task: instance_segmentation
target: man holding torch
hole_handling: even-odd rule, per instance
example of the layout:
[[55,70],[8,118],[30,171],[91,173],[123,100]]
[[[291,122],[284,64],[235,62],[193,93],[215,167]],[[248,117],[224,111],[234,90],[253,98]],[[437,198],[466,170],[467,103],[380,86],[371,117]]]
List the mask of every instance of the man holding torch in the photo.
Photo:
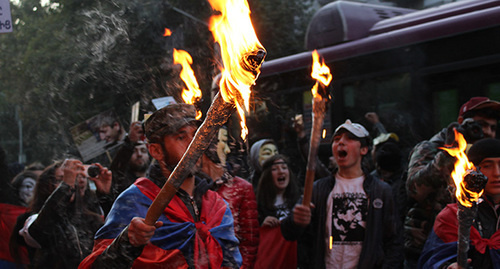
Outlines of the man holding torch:
[[[332,175],[315,181],[311,199],[312,205],[302,205],[302,201],[295,205],[291,216],[282,221],[281,226],[283,236],[288,240],[298,240],[303,249],[299,251],[299,264],[305,268],[400,268],[402,264],[402,254],[401,228],[398,215],[393,201],[391,187],[387,184],[372,177],[368,171],[364,171],[362,165],[362,159],[369,151],[369,145],[371,139],[367,130],[361,125],[348,120],[335,130],[333,137],[332,152],[338,167]],[[308,261],[301,261],[300,255],[305,255]]]
[[[500,268],[500,233],[499,229],[500,181],[500,140],[492,138],[485,138],[474,143],[468,152],[468,159],[488,178],[483,194],[479,200],[476,213],[472,227],[470,230],[470,242],[471,247],[467,254],[470,259],[469,261],[472,268]],[[418,268],[457,268],[457,262],[458,228],[459,224],[457,218],[458,205],[455,203],[449,205],[441,211],[437,217],[432,231],[428,238],[418,264]],[[465,239],[469,242],[469,238]]]
[[238,247],[238,241],[234,235],[233,218],[228,205],[218,194],[209,190],[207,182],[189,174],[156,223],[150,225],[144,220],[148,209],[193,139],[199,123],[195,118],[196,114],[194,106],[186,104],[171,104],[153,113],[144,124],[145,135],[148,140],[148,151],[157,162],[151,165],[148,178],[140,178],[116,199],[103,227],[96,233],[94,251],[80,264],[81,268],[192,268],[200,266],[204,268],[240,268],[242,259]]
[[405,268],[411,269],[415,267],[427,238],[432,228],[436,215],[449,203],[453,202],[453,181],[451,177],[451,172],[454,168],[455,158],[446,153],[443,147],[452,145],[455,141],[454,129],[463,134],[467,144],[471,144],[483,137],[495,137],[498,123],[500,119],[500,103],[485,97],[473,97],[463,104],[458,112],[457,122],[452,123],[428,140],[422,141],[415,146],[410,154],[406,184],[410,207],[405,220],[404,227]]

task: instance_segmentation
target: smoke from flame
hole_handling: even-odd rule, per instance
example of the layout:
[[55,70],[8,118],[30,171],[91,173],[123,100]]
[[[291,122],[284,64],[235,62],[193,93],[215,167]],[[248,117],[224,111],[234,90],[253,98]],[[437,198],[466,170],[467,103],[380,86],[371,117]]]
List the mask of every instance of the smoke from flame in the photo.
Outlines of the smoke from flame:
[[249,52],[253,52],[264,49],[256,35],[250,19],[250,10],[246,0],[208,0],[213,9],[221,13],[212,16],[209,25],[215,41],[219,44],[223,66],[221,71],[222,75],[219,85],[221,94],[225,102],[235,102],[236,107],[241,119],[242,137],[244,140],[248,132],[245,120],[245,112],[249,111],[251,88],[260,72],[257,70],[248,70],[242,63],[242,59],[245,59],[249,56]]
[[455,138],[458,143],[458,148],[441,148],[446,151],[452,156],[457,158],[455,165],[454,170],[451,174],[455,184],[456,188],[455,194],[457,199],[462,205],[470,208],[473,204],[472,202],[477,202],[483,191],[479,193],[473,192],[465,188],[464,179],[469,170],[475,170],[474,165],[469,161],[465,152],[467,147],[467,143],[462,134],[454,129],[455,134]]
[[[194,104],[199,101],[202,96],[202,92],[197,81],[193,71],[191,67],[192,62],[192,58],[188,52],[181,50],[174,49],[173,54],[174,64],[181,64],[182,68],[180,76],[187,88],[183,88],[182,97],[185,103],[190,104]],[[196,119],[200,119],[202,115],[201,111],[197,111]]]

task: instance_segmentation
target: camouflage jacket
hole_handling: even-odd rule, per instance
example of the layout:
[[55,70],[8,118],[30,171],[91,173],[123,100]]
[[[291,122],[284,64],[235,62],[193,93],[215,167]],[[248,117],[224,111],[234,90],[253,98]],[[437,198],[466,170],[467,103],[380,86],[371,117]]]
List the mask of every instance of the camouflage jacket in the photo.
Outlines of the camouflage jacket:
[[446,138],[446,129],[444,129],[429,140],[421,142],[415,146],[410,154],[407,179],[406,183],[407,191],[410,202],[410,207],[405,219],[404,226],[404,243],[406,259],[418,259],[437,215],[446,204],[452,202],[454,198],[453,194],[454,190],[451,172],[454,168],[455,158],[450,155],[440,148],[444,146],[444,142]]
[[414,147],[410,155],[406,185],[409,196],[419,203],[426,202],[432,202],[445,200],[449,203],[450,197],[446,197],[450,193],[448,189],[453,187],[453,181],[451,177],[451,173],[454,168],[455,158],[450,155],[440,148],[444,146],[444,142],[446,137],[446,129],[444,129],[435,135],[429,140],[421,142]]

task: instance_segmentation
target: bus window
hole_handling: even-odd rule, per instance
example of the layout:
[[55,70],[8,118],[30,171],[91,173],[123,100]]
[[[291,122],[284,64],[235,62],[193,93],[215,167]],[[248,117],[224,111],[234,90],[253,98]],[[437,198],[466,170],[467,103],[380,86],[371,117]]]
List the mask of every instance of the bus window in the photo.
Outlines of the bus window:
[[435,113],[434,121],[434,126],[438,126],[439,128],[443,128],[447,126],[452,122],[456,122],[458,114],[457,113],[459,109],[458,105],[459,101],[458,90],[456,89],[448,89],[439,91],[433,93],[433,105]]
[[493,82],[495,83],[491,83],[486,86],[486,92],[488,97],[493,100],[500,100],[500,82]]

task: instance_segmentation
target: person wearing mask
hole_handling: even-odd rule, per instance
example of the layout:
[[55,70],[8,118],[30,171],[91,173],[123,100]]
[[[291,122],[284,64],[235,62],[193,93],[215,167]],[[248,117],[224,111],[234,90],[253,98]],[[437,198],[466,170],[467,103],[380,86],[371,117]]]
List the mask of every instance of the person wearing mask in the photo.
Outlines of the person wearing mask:
[[[80,160],[73,159],[66,159],[63,163],[51,166],[38,179],[32,205],[28,213],[29,217],[23,216],[18,219],[18,224],[22,219],[26,219],[21,230],[15,230],[21,237],[11,238],[11,246],[27,245],[32,252],[30,264],[31,268],[77,268],[80,262],[91,252],[93,245],[93,235],[103,223],[104,216],[96,195],[89,187],[89,177],[85,167]],[[101,172],[96,178],[91,178],[94,182],[98,191],[109,192],[111,184],[111,173],[105,168],[99,165]],[[49,195],[44,201],[40,198]]]
[[[477,210],[470,233],[470,249],[467,253],[471,268],[480,268],[484,269],[493,268],[500,268],[500,232],[499,228],[500,219],[498,211],[500,203],[500,140],[492,138],[485,138],[474,143],[469,150],[467,155],[469,159],[480,172],[484,174],[488,180],[485,186],[483,194],[479,200],[477,206]],[[457,214],[458,206],[456,202],[448,205],[437,215],[433,228],[425,245],[421,256],[418,263],[418,268],[458,268],[456,263],[457,257],[458,225]]]
[[249,164],[251,171],[249,182],[251,182],[255,190],[258,184],[259,179],[262,172],[262,163],[270,157],[279,153],[278,148],[274,140],[270,139],[262,139],[257,141],[251,146],[248,158],[249,160]]
[[255,268],[260,267],[254,267],[259,243],[259,227],[257,205],[254,191],[252,185],[241,177],[235,176],[222,164],[225,164],[227,155],[230,151],[228,144],[228,135],[226,127],[219,128],[218,136],[213,141],[202,157],[201,166],[198,175],[203,178],[205,178],[211,183],[211,189],[215,191],[229,204],[234,220],[234,228],[236,237],[240,242],[239,249],[243,259],[241,269]]
[[302,201],[295,205],[291,215],[281,222],[282,235],[288,240],[300,240],[304,246],[304,250],[298,250],[305,253],[307,259],[300,266],[304,268],[399,268],[402,264],[402,245],[399,218],[393,201],[391,187],[386,183],[373,178],[362,166],[362,159],[368,153],[371,139],[367,130],[361,125],[348,120],[340,126],[333,133],[332,152],[338,166],[332,176],[316,180],[313,187],[311,205],[302,205]]
[[454,129],[462,133],[468,144],[472,144],[479,139],[486,137],[492,138],[496,136],[497,123],[500,118],[500,102],[494,101],[486,97],[473,97],[461,106],[458,115],[457,122],[452,123],[428,140],[419,143],[411,150],[408,166],[408,173],[406,181],[406,187],[409,200],[409,209],[404,223],[405,251],[405,268],[410,269],[415,267],[426,240],[432,228],[436,215],[449,203],[454,201],[453,189],[454,184],[451,175],[456,160],[441,148],[455,145]]
[[261,239],[256,264],[256,268],[297,268],[297,241],[286,241],[281,233],[280,222],[290,214],[292,209],[299,198],[301,193],[296,179],[293,173],[288,169],[288,161],[285,156],[278,154],[267,159],[263,164],[263,171],[261,175],[256,193],[258,206]]
[[21,264],[25,264],[29,263],[26,248],[21,249],[22,254],[22,258],[15,259],[13,255],[11,255],[9,244],[11,235],[13,231],[18,217],[23,214],[28,210],[28,205],[32,199],[34,187],[35,187],[37,175],[29,171],[24,171],[15,176],[11,183],[15,198],[11,203],[0,203],[0,268],[15,268]]
[[196,112],[194,106],[186,104],[171,104],[154,112],[144,123],[145,136],[148,140],[148,151],[156,161],[150,168],[148,177],[138,179],[116,199],[104,225],[95,235],[95,246],[92,253],[81,263],[79,268],[204,268],[233,268],[240,267],[242,258],[238,248],[238,241],[234,234],[233,219],[229,206],[218,194],[210,190],[207,181],[191,175],[187,176],[155,224],[151,226],[144,221],[149,207],[184,154],[195,134],[199,123],[195,118]]
[[18,198],[19,205],[26,207],[28,206],[32,198],[34,189],[35,188],[36,180],[38,176],[34,173],[30,171],[24,171],[19,174],[12,180],[11,184],[15,190],[17,190],[16,194]]

